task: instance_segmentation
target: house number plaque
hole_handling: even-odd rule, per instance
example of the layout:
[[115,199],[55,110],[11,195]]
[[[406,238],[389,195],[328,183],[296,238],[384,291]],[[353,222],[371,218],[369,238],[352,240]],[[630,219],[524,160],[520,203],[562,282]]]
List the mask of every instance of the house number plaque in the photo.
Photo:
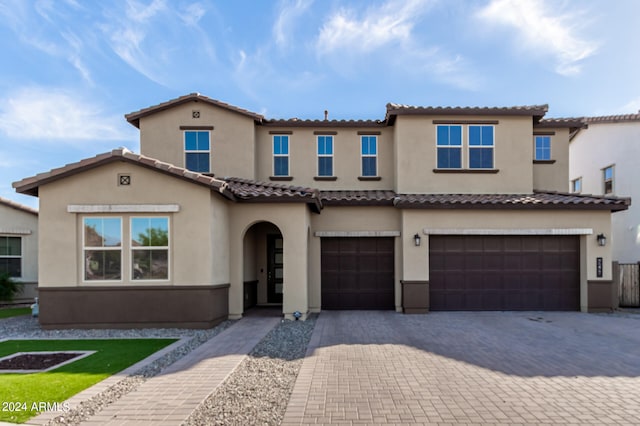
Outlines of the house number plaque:
[[603,258],[601,257],[597,257],[596,262],[596,275],[598,278],[603,277]]

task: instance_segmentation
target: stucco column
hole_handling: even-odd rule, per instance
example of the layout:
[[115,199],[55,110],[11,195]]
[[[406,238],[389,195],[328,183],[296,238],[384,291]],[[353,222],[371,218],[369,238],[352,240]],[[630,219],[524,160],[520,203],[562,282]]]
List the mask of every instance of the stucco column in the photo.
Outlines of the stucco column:
[[306,319],[309,309],[308,268],[308,213],[297,216],[298,218],[307,220],[297,220],[289,226],[283,231],[284,271],[283,312],[286,319],[294,319],[293,313],[297,311],[301,313],[301,320]]
[[243,310],[243,254],[243,237],[242,232],[238,232],[235,228],[230,239],[229,249],[230,247],[230,277],[229,300],[229,319],[233,320],[242,318]]

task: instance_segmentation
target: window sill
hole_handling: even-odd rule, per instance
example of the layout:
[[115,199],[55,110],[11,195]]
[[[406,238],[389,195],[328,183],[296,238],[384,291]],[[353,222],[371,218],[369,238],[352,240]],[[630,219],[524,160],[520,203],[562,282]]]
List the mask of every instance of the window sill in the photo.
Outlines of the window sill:
[[555,160],[533,160],[533,164],[553,164],[557,161]]
[[379,176],[358,176],[358,180],[361,181],[380,181],[382,178]]
[[293,180],[293,176],[271,176],[270,175],[269,180],[274,181],[291,181]]
[[334,176],[314,176],[313,180],[314,179],[316,181],[336,181],[338,177]]
[[499,172],[499,169],[433,169],[433,173],[447,173],[452,174],[450,173],[472,174],[495,174]]

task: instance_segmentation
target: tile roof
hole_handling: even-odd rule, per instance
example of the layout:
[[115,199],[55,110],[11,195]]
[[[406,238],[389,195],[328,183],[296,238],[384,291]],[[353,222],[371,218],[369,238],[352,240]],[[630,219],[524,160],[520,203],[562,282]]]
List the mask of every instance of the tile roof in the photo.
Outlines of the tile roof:
[[0,205],[4,205],[14,209],[26,212],[34,215],[38,215],[38,210],[21,204],[5,198],[1,197],[0,198]]
[[228,185],[229,190],[232,192],[238,201],[253,202],[282,202],[303,201],[308,203],[318,213],[322,207],[318,190],[313,188],[261,182],[253,180],[234,177],[225,177],[224,180]]
[[572,117],[570,118],[545,118],[540,120],[534,124],[534,130],[537,128],[557,128],[561,127],[578,128],[586,128],[587,126],[583,118],[578,118]]
[[246,116],[251,118],[258,122],[264,119],[262,115],[240,108],[224,102],[207,97],[198,93],[192,93],[149,107],[125,115],[126,120],[134,126],[139,128],[139,120],[144,117],[171,108],[175,106],[194,101],[198,101],[223,108]]
[[374,120],[309,120],[293,118],[294,119],[282,119],[266,120],[259,124],[270,127],[311,127],[315,128],[338,127],[385,127],[388,125],[386,121]]
[[611,115],[607,116],[583,117],[583,120],[587,123],[610,123],[627,122],[631,122],[640,121],[640,111],[639,113],[633,114]]
[[507,115],[530,116],[541,117],[545,115],[548,110],[548,105],[513,106],[511,107],[462,107],[458,106],[454,107],[446,106],[415,106],[391,103],[387,103],[386,119],[392,124],[396,115],[493,115]]
[[148,168],[198,184],[216,189],[225,196],[230,199],[234,198],[232,194],[227,188],[227,183],[219,179],[182,168],[148,157],[134,153],[125,148],[120,148],[108,152],[54,169],[13,183],[13,187],[20,193],[37,196],[39,186],[106,164],[118,161],[123,161],[133,163]]
[[399,194],[394,201],[395,206],[401,208],[411,208],[442,209],[459,208],[484,209],[564,209],[603,210],[618,211],[628,209],[631,203],[630,198],[600,196],[543,191],[535,191],[531,194]]
[[396,196],[396,192],[389,190],[322,190],[320,193],[320,198],[323,205],[358,205],[362,206],[385,205],[393,206],[393,203]]

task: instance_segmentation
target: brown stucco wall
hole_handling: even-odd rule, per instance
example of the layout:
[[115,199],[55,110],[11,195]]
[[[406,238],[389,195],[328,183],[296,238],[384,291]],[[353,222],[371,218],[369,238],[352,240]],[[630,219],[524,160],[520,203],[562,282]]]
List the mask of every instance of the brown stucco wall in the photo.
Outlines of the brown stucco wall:
[[[549,135],[551,139],[551,159],[555,161],[553,164],[533,163],[533,188],[539,190],[549,190],[563,192],[569,192],[569,128],[547,129],[546,127],[543,132],[554,132],[554,135]],[[535,150],[535,136],[532,142],[532,150]]]

